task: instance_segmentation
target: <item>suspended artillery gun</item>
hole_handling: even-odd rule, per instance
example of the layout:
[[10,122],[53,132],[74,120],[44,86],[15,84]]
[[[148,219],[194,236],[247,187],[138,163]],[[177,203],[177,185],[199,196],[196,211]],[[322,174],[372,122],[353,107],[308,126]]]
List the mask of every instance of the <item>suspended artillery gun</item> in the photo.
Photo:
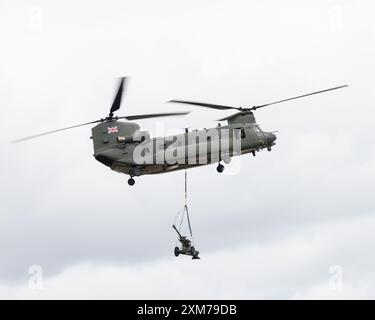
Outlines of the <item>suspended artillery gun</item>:
[[173,227],[174,229],[178,235],[181,246],[180,248],[176,246],[174,250],[174,253],[177,258],[180,254],[188,255],[192,256],[192,259],[200,259],[199,255],[199,251],[196,250],[194,246],[191,245],[191,241],[185,236],[182,236],[174,224]]

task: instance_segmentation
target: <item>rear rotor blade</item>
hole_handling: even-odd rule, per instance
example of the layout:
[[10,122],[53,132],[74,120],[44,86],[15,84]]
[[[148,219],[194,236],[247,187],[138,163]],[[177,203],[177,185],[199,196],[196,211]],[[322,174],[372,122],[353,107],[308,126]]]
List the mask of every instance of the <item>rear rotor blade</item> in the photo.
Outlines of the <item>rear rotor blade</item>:
[[239,110],[241,109],[236,107],[230,106],[221,105],[205,103],[188,101],[180,100],[171,100],[167,102],[170,102],[179,103],[192,105],[199,106],[216,109],[221,110],[225,110],[234,109]]
[[111,107],[109,116],[112,117],[115,111],[119,110],[121,105],[122,95],[123,90],[126,79],[127,78],[124,77],[120,78],[119,86],[115,98]]
[[150,114],[132,115],[128,116],[116,117],[116,119],[137,120],[140,119],[144,119],[160,117],[173,116],[181,116],[191,113],[189,112],[174,112],[172,113],[162,113]]
[[72,126],[59,129],[53,130],[46,132],[41,133],[30,136],[29,136],[12,141],[10,142],[13,143],[17,143],[29,140],[43,136],[48,135],[62,131],[68,130],[71,129],[78,127],[85,126],[91,124],[102,122],[102,120],[98,120],[90,122]]
[[250,108],[250,110],[256,110],[256,109],[272,105],[300,98],[309,96],[313,95],[330,91],[343,88],[346,87],[348,87],[348,85],[341,85],[343,86],[339,86],[327,89],[314,92],[298,96],[290,98],[277,101],[261,105]]

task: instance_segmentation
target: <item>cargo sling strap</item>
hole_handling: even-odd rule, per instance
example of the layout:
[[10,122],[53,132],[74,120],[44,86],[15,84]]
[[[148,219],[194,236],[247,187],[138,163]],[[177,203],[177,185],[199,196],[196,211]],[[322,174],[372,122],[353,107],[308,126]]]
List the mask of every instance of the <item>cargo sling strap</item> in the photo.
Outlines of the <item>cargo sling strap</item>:
[[182,225],[184,220],[184,216],[186,215],[189,229],[191,239],[193,244],[194,244],[194,240],[193,235],[190,218],[187,203],[187,172],[185,169],[185,202],[179,227],[179,229],[177,230],[181,231]]

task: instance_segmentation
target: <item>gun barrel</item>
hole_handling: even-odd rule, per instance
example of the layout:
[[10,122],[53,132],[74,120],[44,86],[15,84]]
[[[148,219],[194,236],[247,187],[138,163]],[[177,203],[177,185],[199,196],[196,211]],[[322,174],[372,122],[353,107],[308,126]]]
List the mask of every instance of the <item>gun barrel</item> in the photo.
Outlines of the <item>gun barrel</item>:
[[174,228],[177,233],[180,238],[181,236],[181,235],[179,231],[178,230],[175,225],[171,226]]

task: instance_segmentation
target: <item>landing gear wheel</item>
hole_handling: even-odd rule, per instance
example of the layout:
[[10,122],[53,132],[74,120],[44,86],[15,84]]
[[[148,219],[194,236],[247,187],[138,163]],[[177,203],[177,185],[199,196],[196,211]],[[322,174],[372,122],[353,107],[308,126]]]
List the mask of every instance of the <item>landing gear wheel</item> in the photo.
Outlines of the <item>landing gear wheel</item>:
[[176,257],[178,257],[180,253],[180,251],[178,247],[176,246],[174,249],[174,253]]
[[224,166],[223,165],[219,163],[217,167],[217,171],[218,173],[222,173],[224,170]]
[[269,146],[268,148],[267,146],[267,150],[270,151],[273,149]]
[[131,187],[132,186],[135,184],[135,180],[131,177],[128,181],[128,183]]

